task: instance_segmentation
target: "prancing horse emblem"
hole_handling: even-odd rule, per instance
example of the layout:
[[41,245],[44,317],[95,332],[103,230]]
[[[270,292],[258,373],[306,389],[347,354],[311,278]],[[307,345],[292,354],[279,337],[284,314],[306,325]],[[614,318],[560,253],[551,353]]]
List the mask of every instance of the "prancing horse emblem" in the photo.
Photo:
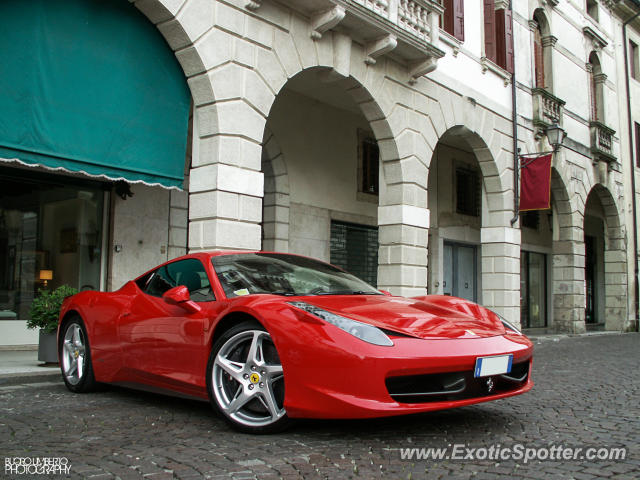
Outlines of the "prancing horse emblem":
[[486,382],[487,389],[488,393],[490,393],[494,390],[494,386],[495,386],[492,378],[490,377],[489,377]]

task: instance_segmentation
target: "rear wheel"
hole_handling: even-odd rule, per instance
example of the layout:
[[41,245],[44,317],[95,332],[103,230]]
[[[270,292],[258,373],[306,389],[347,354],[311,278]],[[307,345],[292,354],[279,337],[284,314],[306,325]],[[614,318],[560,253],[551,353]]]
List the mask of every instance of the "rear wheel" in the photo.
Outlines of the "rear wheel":
[[226,332],[215,342],[210,355],[207,372],[209,396],[212,403],[235,429],[250,433],[272,433],[284,429],[290,422],[284,407],[284,374],[278,353],[269,333],[258,322],[248,321],[236,325]]
[[64,323],[60,333],[59,348],[59,355],[63,379],[67,388],[73,392],[80,393],[92,391],[97,387],[92,367],[91,356],[87,332],[80,317],[75,316]]

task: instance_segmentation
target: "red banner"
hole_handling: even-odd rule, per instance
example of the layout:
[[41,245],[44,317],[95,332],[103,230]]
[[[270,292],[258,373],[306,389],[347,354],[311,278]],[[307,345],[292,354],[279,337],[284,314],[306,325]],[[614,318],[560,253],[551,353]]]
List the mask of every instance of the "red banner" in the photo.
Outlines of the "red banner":
[[521,169],[521,188],[520,203],[519,207],[520,211],[539,210],[551,209],[550,200],[551,167],[552,159],[552,154],[550,153],[536,157],[523,159]]

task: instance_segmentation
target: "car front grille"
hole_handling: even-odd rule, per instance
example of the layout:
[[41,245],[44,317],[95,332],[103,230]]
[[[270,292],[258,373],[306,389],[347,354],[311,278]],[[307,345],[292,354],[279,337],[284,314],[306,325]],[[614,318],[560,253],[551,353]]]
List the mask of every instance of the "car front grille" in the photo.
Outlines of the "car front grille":
[[395,401],[403,403],[420,403],[461,400],[499,394],[519,389],[526,383],[528,378],[530,361],[526,360],[512,365],[511,373],[489,377],[475,378],[473,370],[468,371],[406,376],[396,376],[387,378],[385,383],[389,393]]

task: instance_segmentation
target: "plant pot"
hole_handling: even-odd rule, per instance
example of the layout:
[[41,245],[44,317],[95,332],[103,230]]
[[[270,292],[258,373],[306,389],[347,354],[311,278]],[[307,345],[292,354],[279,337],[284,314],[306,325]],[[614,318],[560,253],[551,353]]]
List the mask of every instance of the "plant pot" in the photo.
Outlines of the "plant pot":
[[51,333],[45,333],[44,330],[39,330],[38,361],[49,363],[58,363],[57,340],[57,334],[55,331]]

